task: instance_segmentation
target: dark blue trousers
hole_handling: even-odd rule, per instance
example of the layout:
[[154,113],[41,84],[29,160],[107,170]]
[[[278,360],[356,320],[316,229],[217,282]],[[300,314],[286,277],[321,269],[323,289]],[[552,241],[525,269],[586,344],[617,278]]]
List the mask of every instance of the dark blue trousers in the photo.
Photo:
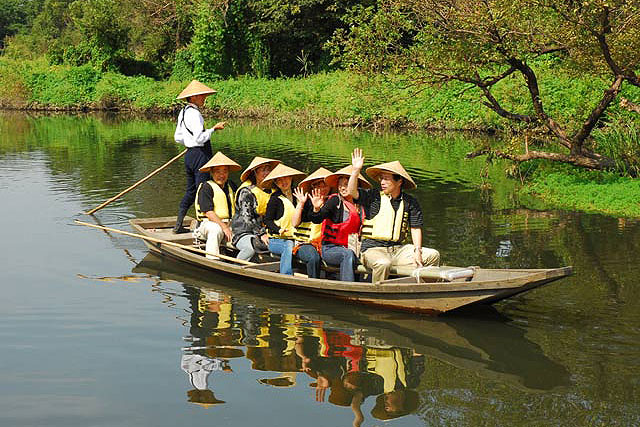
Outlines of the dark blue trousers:
[[208,173],[199,172],[200,168],[212,158],[212,148],[208,140],[203,147],[196,147],[188,148],[185,158],[185,171],[187,179],[186,192],[180,204],[179,217],[184,217],[195,200],[197,189],[200,183],[205,182],[209,180],[210,174]]

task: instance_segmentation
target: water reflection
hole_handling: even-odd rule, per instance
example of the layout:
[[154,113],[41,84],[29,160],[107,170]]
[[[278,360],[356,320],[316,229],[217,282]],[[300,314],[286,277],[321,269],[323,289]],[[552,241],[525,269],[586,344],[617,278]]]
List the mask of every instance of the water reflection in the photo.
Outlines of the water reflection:
[[183,283],[184,295],[189,301],[190,316],[184,323],[189,329],[182,365],[193,387],[188,399],[203,398],[213,400],[214,396],[205,378],[232,372],[233,359],[245,357],[253,370],[263,372],[258,381],[266,386],[278,388],[297,387],[307,383],[313,388],[315,401],[352,408],[355,426],[364,419],[361,407],[367,399],[372,400],[371,416],[383,420],[415,413],[426,393],[420,386],[423,377],[429,374],[429,364],[439,360],[463,370],[530,392],[552,389],[570,385],[569,373],[563,366],[547,358],[539,346],[528,340],[523,331],[491,309],[438,319],[426,318],[403,313],[393,313],[353,306],[283,290],[263,288],[199,270],[149,253],[132,271]]
[[[414,412],[418,406],[418,393],[414,390],[418,385],[425,366],[424,356],[411,349],[393,346],[377,338],[355,330],[331,327],[306,315],[277,313],[268,308],[260,308],[243,302],[226,294],[207,288],[185,285],[185,294],[191,307],[190,334],[184,339],[192,344],[184,348],[181,364],[194,388],[188,392],[190,402],[202,404],[225,403],[216,398],[207,381],[212,372],[232,372],[231,359],[245,356],[250,360],[252,369],[266,373],[258,382],[273,387],[291,387],[297,385],[298,375],[307,378],[315,389],[315,401],[350,407],[354,413],[354,425],[360,425],[364,419],[361,408],[365,398],[372,397],[376,402],[371,414],[378,419],[391,419]],[[159,260],[150,255],[137,267],[136,272],[152,268]]]
[[[379,156],[372,161],[399,158],[414,175],[420,188],[414,193],[425,209],[425,237],[449,264],[499,268],[575,266],[576,276],[498,304],[499,315],[494,311],[440,319],[425,319],[343,305],[295,293],[260,288],[176,265],[153,262],[151,280],[137,273],[127,277],[131,263],[148,253],[140,241],[69,226],[78,211],[90,209],[132,184],[180,151],[172,141],[173,119],[141,120],[119,116],[114,120],[91,116],[34,117],[24,112],[0,115],[0,190],[6,227],[3,263],[2,324],[4,375],[0,380],[0,425],[55,425],[123,424],[122,419],[137,419],[139,424],[178,425],[186,415],[198,423],[208,423],[221,412],[243,425],[264,421],[264,412],[256,411],[255,418],[243,418],[258,392],[261,406],[279,402],[295,413],[281,424],[292,424],[315,405],[316,379],[303,372],[293,339],[281,338],[276,347],[271,336],[292,323],[282,315],[296,315],[308,327],[344,333],[353,349],[380,343],[424,355],[426,368],[415,390],[419,395],[418,410],[396,421],[400,424],[440,424],[638,425],[640,421],[640,349],[639,275],[640,220],[562,211],[524,209],[499,163],[489,166],[492,189],[480,192],[483,160],[460,162],[474,141],[465,134],[441,135],[403,133],[375,134],[339,129],[303,130],[236,122],[216,140],[216,149],[236,153],[244,165],[254,156],[281,157],[299,169],[342,166],[355,145]],[[95,215],[106,226],[128,229],[128,218],[172,215],[182,193],[183,165],[177,164]],[[170,354],[182,347],[205,347],[208,336],[212,346],[182,352],[226,360],[232,371],[211,371],[206,381],[221,411],[203,411],[188,402],[187,390],[197,390],[179,364],[181,356],[157,357],[159,351]],[[186,289],[157,276],[217,292],[232,305],[229,331],[237,335],[229,346],[217,325],[201,327],[180,311],[189,300]],[[351,409],[326,402],[339,399],[329,386],[325,391],[324,417],[309,420],[309,424],[341,425],[337,418],[353,419]],[[175,311],[186,329],[180,332],[158,326],[162,321],[178,327],[166,310]],[[150,360],[165,364],[168,375],[158,375],[159,369],[133,369]],[[364,399],[363,412],[369,417],[376,395]],[[153,392],[140,394],[130,381],[133,377]],[[176,338],[199,335],[203,340],[176,344]],[[195,312],[212,313],[215,301],[209,294],[209,307]],[[355,341],[355,337],[375,338],[375,343]],[[148,303],[160,294],[165,305]],[[287,360],[280,349],[293,345]],[[127,286],[111,286],[112,280],[123,281]],[[155,307],[150,311],[129,308],[141,306]],[[145,285],[150,282],[154,292],[150,296]],[[277,358],[267,355],[278,347]],[[96,363],[110,368],[95,370]],[[41,369],[32,377],[32,366]]]

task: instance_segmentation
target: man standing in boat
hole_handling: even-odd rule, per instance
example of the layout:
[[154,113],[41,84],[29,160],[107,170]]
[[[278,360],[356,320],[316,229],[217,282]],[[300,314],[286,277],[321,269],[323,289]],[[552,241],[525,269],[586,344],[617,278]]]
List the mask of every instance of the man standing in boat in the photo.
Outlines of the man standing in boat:
[[232,234],[229,222],[235,212],[235,193],[237,189],[237,185],[228,179],[230,171],[240,171],[241,166],[220,152],[217,152],[210,161],[198,170],[211,175],[209,180],[200,184],[197,191],[195,203],[196,217],[198,221],[198,226],[194,232],[195,237],[206,241],[207,258],[215,260],[215,255],[219,254],[219,246],[224,241],[231,242]]
[[212,151],[210,143],[210,137],[213,132],[224,128],[225,122],[219,122],[210,129],[205,129],[203,117],[200,112],[208,95],[217,92],[194,79],[178,96],[177,99],[185,99],[187,104],[179,113],[174,137],[175,141],[184,145],[188,149],[185,158],[185,170],[187,178],[186,192],[180,204],[177,220],[173,230],[175,234],[189,231],[183,227],[183,220],[190,207],[194,203],[198,186],[209,179],[209,174],[198,171],[212,156]]
[[[369,176],[380,183],[381,191],[376,190],[358,189],[358,177],[364,163],[364,158],[361,149],[355,149],[352,155],[352,171],[348,185],[348,191],[358,203],[364,207],[366,216],[362,229],[361,263],[372,270],[372,283],[376,284],[387,279],[392,266],[408,266],[413,265],[417,267],[439,265],[440,253],[434,249],[422,247],[422,235],[423,217],[421,207],[416,199],[402,190],[416,189],[416,184],[398,160],[369,167],[366,171]],[[403,244],[408,234],[410,234],[412,244]]]

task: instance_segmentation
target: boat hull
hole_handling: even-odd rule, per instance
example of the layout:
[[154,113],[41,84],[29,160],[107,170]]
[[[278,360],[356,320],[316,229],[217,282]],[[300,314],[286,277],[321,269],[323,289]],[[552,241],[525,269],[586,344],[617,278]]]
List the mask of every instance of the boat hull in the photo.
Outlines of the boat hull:
[[[475,304],[490,304],[512,296],[541,286],[572,274],[571,266],[553,269],[519,269],[509,270],[477,269],[472,281],[463,281],[419,283],[413,277],[402,277],[386,281],[378,286],[368,283],[350,282],[283,275],[277,272],[278,262],[248,265],[237,264],[228,261],[208,259],[199,253],[164,243],[144,241],[152,252],[207,270],[214,271],[244,279],[270,287],[283,287],[357,303],[392,309],[431,314],[438,314]],[[169,237],[166,231],[175,224],[175,218],[131,219],[132,226],[141,234],[151,237]],[[185,244],[192,239],[190,234],[171,237],[175,241]]]

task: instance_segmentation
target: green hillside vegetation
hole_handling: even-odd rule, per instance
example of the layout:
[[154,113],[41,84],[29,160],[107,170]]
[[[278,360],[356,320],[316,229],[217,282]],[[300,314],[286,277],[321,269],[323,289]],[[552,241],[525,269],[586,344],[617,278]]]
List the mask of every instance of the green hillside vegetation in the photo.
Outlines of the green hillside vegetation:
[[[603,0],[589,0],[579,9],[558,0],[546,2],[493,0],[480,6],[436,0],[430,9],[408,0],[368,1],[302,0],[248,0],[243,2],[190,0],[177,2],[102,0],[0,0],[0,107],[55,110],[125,110],[173,115],[181,104],[174,97],[192,79],[199,79],[219,91],[207,101],[208,115],[265,119],[276,123],[381,128],[402,128],[499,132],[494,143],[473,147],[474,154],[513,160],[509,173],[529,184],[526,191],[557,206],[606,212],[591,201],[563,194],[567,188],[597,181],[599,186],[585,191],[630,195],[617,199],[615,212],[634,215],[621,207],[634,198],[633,181],[640,172],[640,139],[636,130],[640,122],[640,80],[635,71],[640,68],[640,53],[630,47],[640,43],[640,23],[632,19],[638,8],[625,0],[611,5]],[[574,175],[573,168],[549,166],[550,161],[567,163],[580,168],[607,170]],[[620,177],[614,188],[611,176]]]

